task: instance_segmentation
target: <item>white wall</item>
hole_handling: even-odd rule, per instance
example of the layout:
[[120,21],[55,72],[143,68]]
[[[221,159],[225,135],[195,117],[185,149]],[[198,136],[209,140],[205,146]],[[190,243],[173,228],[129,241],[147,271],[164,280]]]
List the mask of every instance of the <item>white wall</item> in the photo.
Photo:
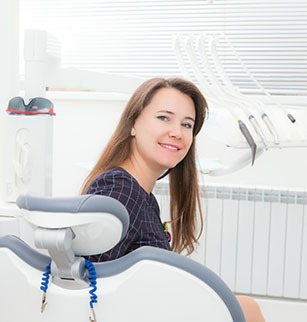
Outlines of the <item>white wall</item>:
[[[19,91],[19,44],[18,40],[19,26],[18,20],[19,16],[18,7],[19,0],[0,0],[0,40],[1,44],[0,57],[0,156],[0,182],[2,182],[3,162],[3,155],[6,153],[2,149],[5,138],[3,131],[3,116],[7,107],[8,102],[10,98],[17,95]],[[3,187],[0,183],[0,197],[2,194]]]
[[0,103],[1,109],[5,108],[9,98],[18,93],[19,85],[19,44],[18,39],[19,27],[18,18],[19,20],[18,4],[19,0],[2,0],[0,3],[0,39],[1,43],[0,58],[0,89],[1,87],[0,96]]
[[[113,95],[102,94],[98,95],[92,94],[90,99],[86,99],[86,94],[82,95],[74,94],[75,99],[67,99],[67,95],[60,95],[60,98],[51,98],[54,103],[56,115],[54,118],[53,183],[53,195],[63,195],[78,194],[88,171],[85,167],[97,160],[108,139],[114,130],[126,101],[126,97],[118,97],[115,100]],[[48,96],[55,96],[51,94]]]

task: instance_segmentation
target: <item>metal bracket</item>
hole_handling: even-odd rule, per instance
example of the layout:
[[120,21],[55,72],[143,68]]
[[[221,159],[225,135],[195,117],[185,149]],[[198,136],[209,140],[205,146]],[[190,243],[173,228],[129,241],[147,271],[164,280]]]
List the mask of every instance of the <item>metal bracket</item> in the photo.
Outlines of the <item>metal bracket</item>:
[[47,250],[50,255],[52,260],[51,267],[51,274],[53,277],[53,283],[65,288],[76,289],[84,288],[88,287],[88,282],[85,269],[85,259],[81,257],[75,256],[72,246],[72,242],[75,236],[71,228],[51,229],[38,227],[35,232],[35,244],[38,248]]

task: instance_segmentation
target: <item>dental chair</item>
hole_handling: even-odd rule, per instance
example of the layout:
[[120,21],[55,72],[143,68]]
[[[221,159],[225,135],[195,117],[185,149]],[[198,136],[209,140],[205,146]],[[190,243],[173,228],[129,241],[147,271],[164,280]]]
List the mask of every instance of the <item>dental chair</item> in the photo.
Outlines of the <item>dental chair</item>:
[[26,194],[18,197],[17,204],[21,210],[25,219],[33,226],[36,250],[14,235],[0,237],[0,320],[4,322],[31,321],[60,322],[64,321],[77,322],[93,321],[102,322],[199,322],[209,321],[214,322],[245,322],[242,311],[234,295],[220,278],[204,266],[184,256],[168,251],[148,246],[142,247],[117,260],[100,263],[90,263],[89,255],[105,252],[115,246],[126,234],[129,224],[129,218],[126,210],[122,204],[109,197],[94,195],[86,195],[69,198],[38,197],[33,195]]

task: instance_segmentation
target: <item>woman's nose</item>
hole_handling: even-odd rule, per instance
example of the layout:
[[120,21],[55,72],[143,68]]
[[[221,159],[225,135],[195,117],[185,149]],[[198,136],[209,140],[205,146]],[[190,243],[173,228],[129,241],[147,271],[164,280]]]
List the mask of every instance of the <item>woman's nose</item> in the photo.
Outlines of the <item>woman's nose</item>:
[[169,136],[175,138],[180,139],[182,136],[182,129],[181,124],[179,125],[172,125],[170,129],[169,130]]

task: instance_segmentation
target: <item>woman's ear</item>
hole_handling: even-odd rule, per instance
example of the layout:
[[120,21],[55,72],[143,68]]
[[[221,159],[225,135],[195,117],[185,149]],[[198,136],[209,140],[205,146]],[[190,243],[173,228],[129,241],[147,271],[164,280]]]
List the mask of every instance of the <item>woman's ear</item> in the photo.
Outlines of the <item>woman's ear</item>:
[[135,134],[135,129],[136,128],[132,127],[131,132],[131,136],[133,136],[134,138]]

